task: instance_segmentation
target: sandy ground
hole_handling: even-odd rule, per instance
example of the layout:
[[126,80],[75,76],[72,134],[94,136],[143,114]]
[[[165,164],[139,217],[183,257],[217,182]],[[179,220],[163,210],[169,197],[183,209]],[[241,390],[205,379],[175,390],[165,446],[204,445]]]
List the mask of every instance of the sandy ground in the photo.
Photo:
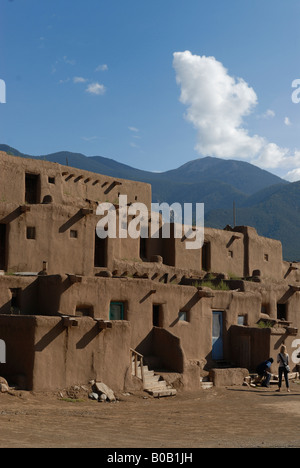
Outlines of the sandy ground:
[[293,383],[290,395],[284,391],[279,395],[273,389],[249,389],[245,387],[232,387],[220,389],[202,390],[196,393],[179,393],[176,397],[157,399],[145,398],[145,394],[125,395],[117,395],[120,401],[113,403],[100,403],[87,399],[87,393],[75,395],[80,401],[67,401],[57,394],[38,394],[15,391],[10,394],[0,394],[0,448],[168,448],[172,449],[189,448],[245,448],[249,447],[274,448],[300,448],[300,383]]

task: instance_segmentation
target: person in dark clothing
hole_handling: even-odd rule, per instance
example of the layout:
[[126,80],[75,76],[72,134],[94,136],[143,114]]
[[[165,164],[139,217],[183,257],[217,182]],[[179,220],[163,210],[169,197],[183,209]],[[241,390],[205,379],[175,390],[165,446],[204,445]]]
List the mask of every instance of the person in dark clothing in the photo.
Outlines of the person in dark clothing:
[[270,371],[270,369],[274,361],[273,358],[269,358],[269,359],[265,361],[258,365],[256,371],[259,376],[260,381],[262,384],[262,386],[269,388],[272,375]]

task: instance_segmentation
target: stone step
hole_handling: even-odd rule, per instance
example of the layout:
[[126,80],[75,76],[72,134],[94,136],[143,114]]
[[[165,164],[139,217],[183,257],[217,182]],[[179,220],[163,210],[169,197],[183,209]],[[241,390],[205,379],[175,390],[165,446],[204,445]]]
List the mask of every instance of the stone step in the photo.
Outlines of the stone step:
[[[144,372],[144,379],[151,378],[155,376],[154,371],[148,371]],[[141,379],[142,378],[142,374],[140,370],[138,370],[137,375],[137,377]],[[135,375],[135,372],[133,372],[133,375]]]
[[165,390],[160,391],[154,390],[155,391],[147,390],[146,389],[147,393],[148,393],[155,398],[167,397],[171,396],[175,396],[177,393],[178,392],[174,389],[167,389]]
[[213,388],[213,382],[201,382],[201,385],[202,389],[209,389]]
[[158,385],[148,384],[144,386],[144,390],[150,390],[154,391],[163,390],[170,390],[167,385],[166,382],[160,382],[160,384]]
[[166,380],[159,380],[162,378],[153,371],[149,369],[148,365],[143,365],[143,368],[141,368],[141,364],[139,361],[137,364],[137,368],[136,368],[134,359],[132,359],[132,375],[136,375],[140,379],[142,379],[142,371],[143,369],[144,381],[144,390],[148,393],[156,398],[162,397],[173,396],[177,394],[177,392],[172,386],[167,384]]
[[[153,372],[155,371],[149,370],[148,366],[143,366],[143,369],[144,373],[147,372],[155,373]],[[141,367],[139,364],[137,367],[138,372],[141,372]],[[132,364],[132,371],[135,372],[135,366],[136,365]]]
[[153,382],[151,383],[159,382],[160,376],[158,375],[148,376],[146,375],[144,379],[145,383],[148,382]]

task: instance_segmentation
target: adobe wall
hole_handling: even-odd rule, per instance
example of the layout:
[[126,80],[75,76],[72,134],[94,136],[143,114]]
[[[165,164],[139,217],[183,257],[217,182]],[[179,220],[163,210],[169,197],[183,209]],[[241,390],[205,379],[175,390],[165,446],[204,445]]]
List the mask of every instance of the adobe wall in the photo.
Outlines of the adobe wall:
[[[21,314],[25,315],[30,314],[34,314],[38,309],[38,281],[37,277],[22,277],[12,276],[0,276],[0,315]],[[16,309],[12,309],[13,291],[21,291],[20,297],[17,301],[17,305]]]
[[33,374],[35,357],[34,342],[34,336],[36,324],[36,317],[32,316],[12,316],[0,315],[0,339],[6,343],[6,364],[0,364],[0,375],[4,377],[11,383],[20,385],[25,390],[31,390],[33,387]]
[[[190,361],[197,361],[213,365],[211,356],[212,344],[212,311],[219,310],[224,312],[224,359],[230,359],[230,339],[228,333],[231,326],[238,324],[238,316],[244,316],[246,321],[250,325],[255,325],[261,314],[261,294],[253,292],[243,293],[231,291],[213,291],[213,297],[200,297],[197,287],[155,283],[147,280],[140,280],[128,278],[119,279],[99,278],[84,278],[81,283],[70,285],[66,277],[41,278],[40,300],[44,301],[44,313],[54,313],[57,309],[62,314],[75,315],[77,306],[85,304],[93,308],[94,317],[108,321],[110,302],[123,302],[125,306],[125,318],[133,325],[131,336],[131,347],[146,355],[152,347],[153,313],[153,305],[161,305],[162,317],[160,326],[180,339],[180,345],[185,355],[185,366]],[[185,312],[187,317],[186,321],[179,320],[179,312]]]
[[[42,203],[45,196],[51,196],[54,204],[59,204],[74,205],[79,208],[85,206],[88,200],[102,203],[107,202],[114,203],[117,201],[119,192],[128,196],[128,203],[133,203],[137,202],[144,203],[147,207],[151,207],[151,186],[145,183],[124,180],[98,174],[45,161],[11,156],[3,152],[0,152],[0,161],[1,165],[0,180],[2,202],[13,203],[22,206],[25,202],[25,173],[40,175],[39,190],[39,199],[38,203]],[[54,179],[54,183],[49,183],[49,178]]]
[[35,333],[35,361],[33,379],[33,388],[37,391],[65,388],[77,384],[85,384],[91,380],[103,381],[117,392],[124,389],[126,375],[130,365],[130,339],[131,325],[127,322],[115,322],[113,329],[105,330],[99,330],[96,322],[90,318],[86,317],[78,318],[78,327],[64,328],[62,319],[54,317],[37,317]]
[[255,270],[259,270],[262,277],[277,280],[282,280],[282,266],[283,262],[282,251],[282,245],[280,241],[259,236],[255,228],[251,227],[243,227],[236,227],[233,231],[242,233],[244,236],[244,245],[245,249],[244,258],[244,277],[251,276]]
[[[209,350],[211,345],[205,327],[211,325],[210,308],[206,309],[209,299],[198,297],[198,290],[193,287],[157,283],[152,281],[127,278],[120,279],[100,278],[83,278],[81,283],[71,285],[66,277],[40,278],[40,308],[46,314],[53,314],[58,310],[61,314],[76,315],[76,306],[83,305],[92,306],[94,310],[94,317],[98,319],[109,320],[109,314],[110,302],[123,302],[125,306],[125,319],[134,324],[131,336],[131,347],[136,348],[146,339],[153,329],[153,305],[161,305],[163,312],[161,326],[180,338],[187,358],[193,358],[202,355],[204,346]],[[181,310],[186,311],[189,316],[189,322],[181,322],[178,317]]]
[[6,342],[6,364],[0,364],[0,375],[8,379],[11,383],[20,385],[24,389],[29,390],[42,391],[62,389],[77,384],[85,384],[91,380],[102,381],[117,391],[124,389],[126,377],[130,368],[130,322],[116,322],[112,330],[99,330],[96,322],[90,318],[79,318],[77,327],[68,328],[64,327],[62,319],[56,317],[12,316],[0,316],[0,338]]
[[281,346],[284,345],[287,347],[287,351],[290,357],[290,366],[292,373],[297,371],[296,365],[293,361],[293,354],[297,348],[293,346],[294,342],[297,337],[289,335],[285,329],[281,328],[265,328],[261,329],[252,327],[231,326],[230,330],[231,352],[232,358],[237,365],[241,367],[244,367],[255,373],[258,365],[262,362],[270,358],[273,358],[274,362],[271,367],[272,374],[278,375],[278,366],[277,359]]
[[[28,212],[22,213],[14,206],[0,205],[0,223],[9,219],[7,226],[8,239],[6,248],[8,261],[7,272],[40,272],[43,268],[43,261],[47,262],[47,270],[49,274],[68,273],[83,275],[93,275],[95,271],[95,260],[94,262],[96,228],[99,217],[95,216],[96,208],[93,214],[84,215],[77,207],[70,207],[47,205],[31,205]],[[139,246],[139,240],[118,239],[107,239],[106,261],[104,266],[113,271],[115,259],[139,260],[140,251]],[[34,227],[35,231],[35,239],[28,239],[27,228]],[[13,216],[9,214],[15,212]]]
[[230,347],[230,354],[233,362],[235,362],[238,367],[247,368],[251,372],[255,372],[258,365],[262,362],[271,357],[271,328],[262,329],[251,327],[244,327],[235,325],[230,327],[229,333]]
[[213,272],[229,274],[231,273],[239,277],[244,277],[244,252],[243,235],[235,232],[209,228],[205,228],[205,242],[210,244],[211,259],[210,262],[210,271]]

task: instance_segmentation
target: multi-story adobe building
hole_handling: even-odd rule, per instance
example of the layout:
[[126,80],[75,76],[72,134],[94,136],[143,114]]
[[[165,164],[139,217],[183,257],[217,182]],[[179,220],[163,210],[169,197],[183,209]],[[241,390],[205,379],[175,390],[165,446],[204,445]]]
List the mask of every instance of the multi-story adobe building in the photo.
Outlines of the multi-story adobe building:
[[132,357],[144,360],[149,368],[172,375],[175,384],[189,390],[200,389],[201,377],[211,369],[224,364],[253,371],[258,363],[272,356],[275,360],[281,343],[285,343],[291,356],[299,334],[300,316],[300,264],[283,261],[281,242],[258,236],[255,228],[243,226],[221,230],[206,228],[204,246],[197,250],[186,250],[187,238],[114,238],[100,239],[95,232],[99,217],[96,213],[98,204],[110,202],[118,210],[119,195],[127,195],[128,204],[141,202],[151,211],[151,185],[117,179],[49,162],[15,157],[0,152],[0,320],[0,338],[6,345],[6,362],[0,365],[1,375],[29,390],[52,390],[99,379],[117,391],[138,387]]

